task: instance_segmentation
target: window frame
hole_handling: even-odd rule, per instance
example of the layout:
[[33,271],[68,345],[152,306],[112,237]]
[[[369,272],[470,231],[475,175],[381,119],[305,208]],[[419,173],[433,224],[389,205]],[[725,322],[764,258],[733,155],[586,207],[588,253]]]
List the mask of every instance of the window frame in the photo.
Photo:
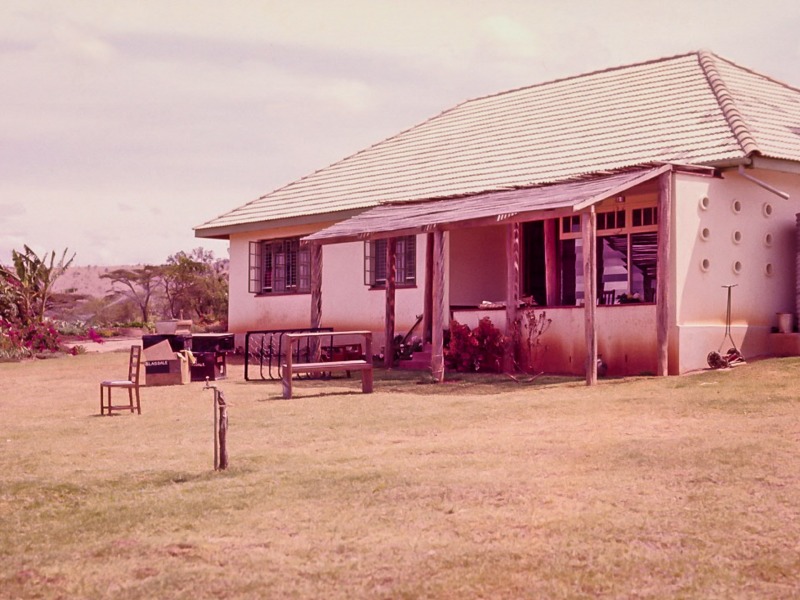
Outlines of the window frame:
[[300,237],[292,237],[253,241],[249,242],[249,260],[248,269],[249,273],[248,292],[257,296],[265,296],[307,294],[311,292],[310,277],[310,250],[300,244]]
[[[659,233],[657,200],[647,200],[645,201],[631,202],[602,209],[597,211],[597,224],[596,235],[599,243],[603,237],[626,236],[626,289],[623,293],[630,293],[634,286],[635,273],[631,262],[633,254],[634,237],[643,233]],[[582,233],[580,223],[581,215],[570,215],[558,218],[558,243],[557,250],[558,254],[559,306],[571,306],[575,304],[564,304],[564,294],[565,252],[563,242],[570,240],[577,240],[574,252],[583,254],[577,247],[582,241]],[[574,268],[576,303],[578,299],[578,269]],[[643,303],[652,304],[656,300],[641,299]]]
[[[372,289],[386,289],[386,276],[387,260],[386,251],[388,239],[382,238],[375,240],[368,240],[364,242],[364,285]],[[396,287],[416,287],[416,235],[396,237],[396,278],[395,283]]]

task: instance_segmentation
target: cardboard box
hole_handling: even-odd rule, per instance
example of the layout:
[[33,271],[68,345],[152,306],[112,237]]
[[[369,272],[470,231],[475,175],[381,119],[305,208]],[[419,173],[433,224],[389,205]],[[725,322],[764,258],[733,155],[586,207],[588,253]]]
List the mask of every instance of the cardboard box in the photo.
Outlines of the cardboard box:
[[179,356],[172,350],[168,341],[164,340],[154,345],[144,349],[145,381],[145,386],[176,385],[184,385],[190,382],[189,364],[187,359]]

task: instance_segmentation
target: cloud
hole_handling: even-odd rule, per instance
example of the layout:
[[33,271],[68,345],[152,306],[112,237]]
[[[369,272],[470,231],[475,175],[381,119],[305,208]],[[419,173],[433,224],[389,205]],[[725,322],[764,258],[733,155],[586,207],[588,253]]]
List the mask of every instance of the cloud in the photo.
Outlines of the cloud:
[[72,60],[99,63],[109,63],[114,57],[114,48],[99,36],[92,33],[86,28],[67,23],[60,23],[52,27],[50,36],[44,37],[37,46],[37,51],[62,58],[67,57]]
[[16,217],[27,215],[27,211],[23,203],[19,202],[10,203],[4,202],[0,204],[0,221],[6,221]]
[[521,23],[505,15],[494,15],[483,20],[479,27],[482,39],[481,48],[485,51],[497,57],[515,59],[527,59],[537,57],[541,51],[537,41],[537,35],[530,29]]

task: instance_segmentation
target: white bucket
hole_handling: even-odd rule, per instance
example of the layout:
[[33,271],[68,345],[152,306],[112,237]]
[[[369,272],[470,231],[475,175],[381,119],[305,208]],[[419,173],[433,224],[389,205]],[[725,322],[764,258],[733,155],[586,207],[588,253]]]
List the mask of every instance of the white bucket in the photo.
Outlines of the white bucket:
[[794,315],[790,313],[777,313],[778,323],[778,331],[781,333],[792,333],[793,329],[793,319]]
[[173,320],[156,321],[155,326],[156,334],[164,335],[165,334],[175,334],[177,329],[178,323],[178,319],[171,319]]

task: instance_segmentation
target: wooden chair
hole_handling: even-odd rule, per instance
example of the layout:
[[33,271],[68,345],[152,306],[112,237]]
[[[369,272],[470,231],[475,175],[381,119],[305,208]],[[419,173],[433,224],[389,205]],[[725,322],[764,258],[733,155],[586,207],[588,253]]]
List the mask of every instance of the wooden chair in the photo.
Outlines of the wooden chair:
[[614,305],[616,298],[616,290],[612,289],[612,290],[603,291],[600,300],[600,305]]
[[[132,414],[135,408],[138,414],[141,414],[139,391],[140,381],[141,347],[137,345],[132,345],[130,352],[128,380],[110,380],[102,381],[100,385],[100,395],[101,415],[107,414],[111,415],[113,410],[129,410]],[[114,387],[128,389],[129,404],[113,405],[111,398],[111,391]],[[134,391],[135,393],[135,407],[134,404]],[[105,392],[107,388],[107,399]]]

